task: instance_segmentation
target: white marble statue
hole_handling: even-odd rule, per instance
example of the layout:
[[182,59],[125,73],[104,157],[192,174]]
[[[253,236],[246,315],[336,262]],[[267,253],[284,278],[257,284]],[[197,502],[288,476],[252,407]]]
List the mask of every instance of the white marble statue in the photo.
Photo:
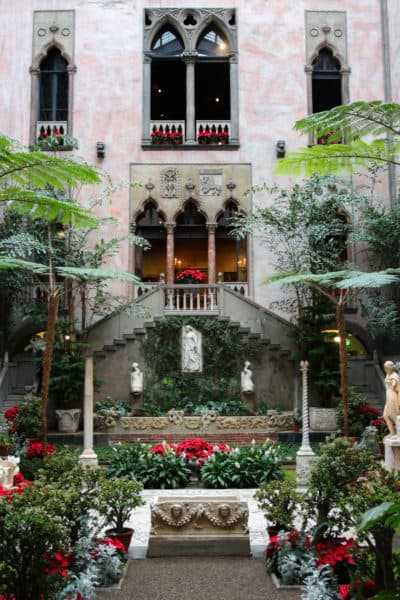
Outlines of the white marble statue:
[[130,376],[130,389],[133,395],[140,395],[143,391],[143,372],[141,371],[137,362],[132,362],[132,368]]
[[397,437],[395,426],[397,426],[397,418],[400,414],[400,378],[396,370],[395,364],[391,361],[386,361],[384,364],[384,370],[386,374],[385,382],[386,390],[386,401],[383,414],[383,417],[389,430],[389,435],[393,438]]
[[18,474],[19,469],[18,464],[19,460],[13,457],[9,457],[6,459],[0,459],[0,486],[3,486],[4,489],[10,489],[13,487],[14,475]]
[[202,371],[202,334],[189,325],[185,325],[182,329],[182,372],[191,372],[193,373]]
[[253,376],[251,368],[251,364],[249,361],[245,361],[245,364],[243,369],[241,373],[241,389],[243,393],[252,393],[254,390],[254,383],[252,377]]

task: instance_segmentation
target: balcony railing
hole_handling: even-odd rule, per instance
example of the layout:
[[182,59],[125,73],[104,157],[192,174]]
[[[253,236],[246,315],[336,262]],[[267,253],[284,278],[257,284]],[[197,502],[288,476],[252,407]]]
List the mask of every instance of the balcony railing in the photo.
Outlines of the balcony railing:
[[150,136],[153,144],[161,145],[179,145],[183,143],[185,138],[185,121],[150,121]]
[[230,121],[196,121],[196,132],[198,144],[207,144],[220,145],[229,143],[230,133]]
[[162,285],[164,293],[164,312],[169,314],[186,312],[197,313],[209,313],[218,314],[219,310],[219,286],[215,284],[205,285],[207,284],[186,284],[166,285]]
[[42,145],[46,145],[53,146],[59,145],[60,146],[64,146],[64,140],[61,136],[68,135],[68,123],[65,121],[38,121],[36,129],[36,141]]

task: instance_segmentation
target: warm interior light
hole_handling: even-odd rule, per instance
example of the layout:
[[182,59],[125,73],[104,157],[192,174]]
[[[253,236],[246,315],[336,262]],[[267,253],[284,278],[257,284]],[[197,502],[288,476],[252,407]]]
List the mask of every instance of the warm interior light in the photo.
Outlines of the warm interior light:
[[341,339],[340,336],[336,336],[333,338],[334,342],[339,343],[340,343]]
[[72,337],[68,334],[64,334],[66,335],[64,337],[65,341],[69,341],[71,338]]
[[159,87],[157,91],[159,95],[160,94],[162,93],[162,89],[160,88]]
[[219,103],[220,102],[220,98],[218,97],[216,97],[215,100],[216,103]]
[[224,41],[220,41],[218,45],[221,50],[224,50],[226,47],[226,43]]

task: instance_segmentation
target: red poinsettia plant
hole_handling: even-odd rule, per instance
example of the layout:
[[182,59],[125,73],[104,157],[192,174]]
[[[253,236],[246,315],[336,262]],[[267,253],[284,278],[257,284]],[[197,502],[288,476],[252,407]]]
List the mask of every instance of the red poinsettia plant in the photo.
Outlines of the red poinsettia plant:
[[229,447],[225,444],[211,444],[200,438],[189,438],[177,444],[170,444],[163,442],[149,449],[152,452],[164,456],[169,452],[174,452],[180,456],[185,457],[188,462],[198,464],[201,468],[207,460],[215,453],[228,451]]
[[205,278],[204,274],[198,269],[186,269],[177,275],[176,279],[178,283],[202,283]]

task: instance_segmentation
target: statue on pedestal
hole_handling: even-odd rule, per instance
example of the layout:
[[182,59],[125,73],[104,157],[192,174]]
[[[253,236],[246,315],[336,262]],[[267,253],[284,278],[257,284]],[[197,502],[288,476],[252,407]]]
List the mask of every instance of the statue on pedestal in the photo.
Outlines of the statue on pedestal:
[[137,362],[132,362],[132,368],[130,376],[130,390],[132,394],[137,395],[141,394],[143,391],[143,372],[141,371]]
[[386,374],[385,382],[386,390],[386,401],[383,413],[383,417],[389,430],[389,434],[391,438],[397,437],[395,426],[397,425],[397,419],[400,414],[400,378],[395,369],[395,364],[391,361],[386,361],[384,364],[384,370]]
[[188,324],[182,327],[182,372],[202,372],[202,338],[201,333]]
[[245,361],[245,364],[243,369],[241,373],[241,388],[243,393],[252,393],[254,390],[254,385],[252,377],[252,373],[251,364],[249,361]]

